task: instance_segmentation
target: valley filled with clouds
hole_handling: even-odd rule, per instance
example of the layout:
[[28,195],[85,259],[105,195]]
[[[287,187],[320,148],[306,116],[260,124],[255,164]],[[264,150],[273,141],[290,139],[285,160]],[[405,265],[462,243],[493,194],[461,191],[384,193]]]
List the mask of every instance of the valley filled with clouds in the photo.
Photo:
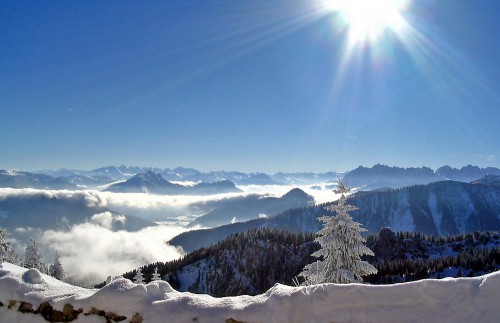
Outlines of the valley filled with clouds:
[[[80,284],[94,284],[102,281],[109,275],[118,275],[147,263],[175,260],[185,254],[183,250],[167,244],[170,239],[185,231],[200,228],[200,225],[186,226],[193,220],[222,206],[244,201],[246,197],[257,195],[259,199],[270,197],[279,198],[298,186],[288,185],[248,185],[239,187],[243,192],[200,196],[190,195],[157,195],[145,193],[118,193],[93,190],[56,190],[0,188],[0,226],[6,228],[18,254],[22,257],[26,243],[31,237],[35,240],[47,262],[52,261],[56,251],[60,254],[68,279]],[[335,196],[331,190],[331,184],[321,183],[299,186],[304,192],[314,197],[316,203],[334,200]],[[255,214],[255,218],[274,215],[261,213]],[[236,215],[231,221],[239,221]]]

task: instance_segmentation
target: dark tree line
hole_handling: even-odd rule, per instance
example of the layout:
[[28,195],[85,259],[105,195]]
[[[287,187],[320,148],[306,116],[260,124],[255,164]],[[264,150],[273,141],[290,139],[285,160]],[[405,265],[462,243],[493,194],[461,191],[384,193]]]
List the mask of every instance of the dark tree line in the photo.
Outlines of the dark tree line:
[[[309,256],[319,248],[312,233],[294,233],[268,228],[261,228],[233,234],[226,239],[209,247],[200,249],[188,254],[180,259],[164,263],[154,263],[141,267],[146,283],[151,279],[156,266],[163,280],[167,280],[176,290],[180,287],[179,275],[186,266],[193,266],[199,271],[196,280],[188,290],[195,293],[205,293],[215,296],[229,296],[262,293],[277,283],[294,285],[293,279],[299,274],[305,265],[316,260]],[[500,232],[478,232],[447,237],[436,237],[414,232],[401,232],[395,233],[385,227],[376,235],[367,236],[367,245],[376,255],[364,258],[378,269],[377,274],[364,277],[365,282],[373,284],[389,284],[431,278],[475,276],[499,270],[500,258]],[[123,276],[132,280],[137,271],[130,271]]]

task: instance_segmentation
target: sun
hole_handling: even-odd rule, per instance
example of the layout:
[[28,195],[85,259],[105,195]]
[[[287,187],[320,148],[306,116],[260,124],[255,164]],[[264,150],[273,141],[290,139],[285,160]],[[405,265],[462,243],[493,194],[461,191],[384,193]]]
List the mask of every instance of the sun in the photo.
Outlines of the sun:
[[324,4],[327,9],[336,12],[348,30],[350,41],[355,43],[360,42],[376,42],[385,32],[389,31],[397,33],[404,26],[404,19],[401,14],[408,6],[410,0],[324,0]]

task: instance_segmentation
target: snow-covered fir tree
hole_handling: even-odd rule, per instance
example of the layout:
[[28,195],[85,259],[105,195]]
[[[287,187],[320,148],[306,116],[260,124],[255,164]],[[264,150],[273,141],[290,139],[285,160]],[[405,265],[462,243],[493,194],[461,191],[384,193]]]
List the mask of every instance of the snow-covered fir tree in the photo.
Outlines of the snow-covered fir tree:
[[336,212],[337,216],[323,216],[319,218],[323,223],[323,228],[317,232],[315,241],[319,243],[322,248],[311,255],[320,259],[311,264],[306,265],[300,275],[306,280],[301,285],[309,285],[321,283],[345,283],[362,282],[362,276],[377,273],[377,269],[366,261],[362,261],[360,257],[363,255],[373,255],[373,253],[369,248],[365,246],[365,240],[360,233],[367,230],[362,228],[360,223],[353,221],[348,212],[355,210],[356,207],[346,204],[347,198],[345,194],[349,193],[350,189],[339,178],[337,188],[333,191],[341,196],[337,204],[326,207],[327,210]]
[[25,250],[25,254],[24,267],[29,268],[34,268],[39,270],[40,272],[45,273],[47,272],[46,267],[42,260],[42,256],[39,251],[35,241],[31,238],[30,239]]
[[155,267],[154,271],[152,275],[152,279],[150,280],[154,281],[161,280],[161,277],[159,273],[158,272],[158,267]]
[[6,241],[6,237],[7,233],[5,229],[0,228],[0,263],[5,261],[14,264],[18,264],[19,262],[18,258],[14,251],[10,242]]
[[50,266],[50,275],[57,279],[62,281],[65,277],[65,273],[61,263],[59,253],[56,251],[54,259],[54,263]]
[[138,284],[142,284],[144,281],[143,272],[142,274],[142,270],[143,269],[139,268],[138,267],[136,275],[134,277],[134,282]]

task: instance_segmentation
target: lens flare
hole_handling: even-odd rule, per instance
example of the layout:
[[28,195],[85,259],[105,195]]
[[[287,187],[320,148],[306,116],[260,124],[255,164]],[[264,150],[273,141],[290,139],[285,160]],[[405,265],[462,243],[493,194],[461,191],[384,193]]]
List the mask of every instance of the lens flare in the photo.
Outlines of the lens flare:
[[324,5],[326,9],[337,13],[346,26],[348,30],[350,42],[354,43],[365,42],[375,42],[386,32],[393,32],[398,33],[404,25],[405,21],[402,14],[409,5],[409,0],[325,0]]

